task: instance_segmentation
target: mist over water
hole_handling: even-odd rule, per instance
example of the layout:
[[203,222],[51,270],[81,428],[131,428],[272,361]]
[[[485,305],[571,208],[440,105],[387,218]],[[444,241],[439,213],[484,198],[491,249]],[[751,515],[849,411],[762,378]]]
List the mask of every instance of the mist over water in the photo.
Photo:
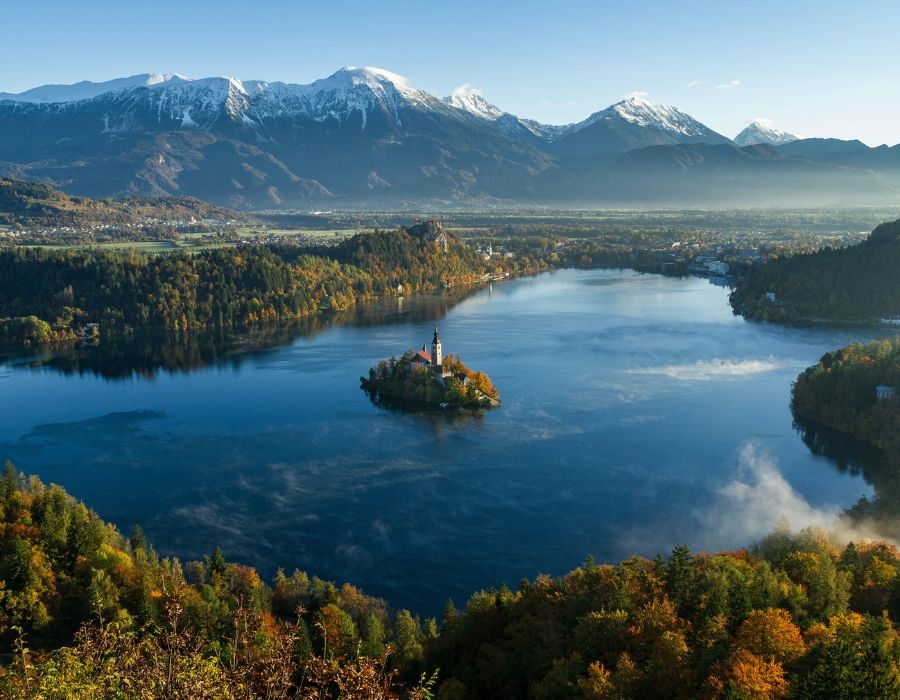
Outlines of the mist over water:
[[[21,470],[61,484],[126,532],[139,523],[160,552],[188,559],[206,555],[219,543],[228,558],[252,563],[269,577],[278,566],[302,568],[325,578],[353,582],[396,605],[436,614],[449,596],[461,605],[473,590],[542,573],[564,573],[590,553],[602,560],[667,550],[680,542],[701,550],[742,546],[767,533],[783,514],[794,528],[838,522],[839,512],[872,490],[859,475],[836,469],[829,458],[813,454],[794,431],[788,405],[791,380],[825,352],[875,330],[783,327],[746,323],[730,314],[726,290],[699,279],[675,279],[623,271],[568,271],[507,282],[454,301],[421,299],[395,302],[259,344],[242,339],[196,340],[189,351],[128,346],[52,357],[10,359],[1,365],[0,458],[11,458]],[[376,361],[428,341],[438,322],[445,352],[460,354],[469,366],[487,371],[503,394],[503,407],[483,414],[406,413],[379,409],[359,390],[359,379]]]

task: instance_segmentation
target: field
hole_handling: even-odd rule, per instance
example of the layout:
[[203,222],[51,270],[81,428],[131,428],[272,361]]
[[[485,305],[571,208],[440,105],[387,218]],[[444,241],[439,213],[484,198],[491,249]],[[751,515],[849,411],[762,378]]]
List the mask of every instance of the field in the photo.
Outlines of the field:
[[212,231],[181,233],[176,241],[167,240],[149,241],[121,241],[97,243],[76,243],[70,244],[60,243],[27,245],[23,247],[43,248],[49,250],[84,249],[137,251],[147,253],[166,253],[176,251],[193,252],[237,245],[242,242],[262,243],[282,241],[309,244],[337,242],[356,234],[360,229],[270,229],[248,226],[235,229],[224,237]]

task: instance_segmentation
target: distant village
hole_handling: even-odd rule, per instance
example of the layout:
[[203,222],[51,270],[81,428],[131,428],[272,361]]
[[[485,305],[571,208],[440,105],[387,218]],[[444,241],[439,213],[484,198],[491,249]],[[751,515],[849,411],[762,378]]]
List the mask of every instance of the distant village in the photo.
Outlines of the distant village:
[[120,238],[132,238],[144,232],[166,230],[184,233],[212,232],[235,228],[243,223],[237,219],[198,219],[194,217],[174,219],[163,219],[155,217],[142,217],[133,222],[113,223],[97,223],[74,226],[26,226],[20,225],[0,226],[0,240],[5,239],[13,244],[24,239],[45,240],[49,242],[82,236]]

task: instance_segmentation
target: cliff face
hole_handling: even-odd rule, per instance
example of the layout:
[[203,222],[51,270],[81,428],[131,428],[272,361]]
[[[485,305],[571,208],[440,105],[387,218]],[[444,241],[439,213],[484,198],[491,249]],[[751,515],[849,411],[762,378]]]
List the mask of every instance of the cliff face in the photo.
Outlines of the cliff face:
[[408,235],[414,236],[419,238],[426,242],[437,242],[446,253],[448,250],[448,239],[447,234],[441,222],[436,220],[429,220],[404,229]]

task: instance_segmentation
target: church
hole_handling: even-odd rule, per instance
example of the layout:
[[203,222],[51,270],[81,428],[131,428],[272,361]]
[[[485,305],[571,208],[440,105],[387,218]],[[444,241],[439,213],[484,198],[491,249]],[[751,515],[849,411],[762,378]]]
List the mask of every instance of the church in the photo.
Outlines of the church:
[[443,359],[442,346],[437,327],[435,327],[433,339],[431,345],[431,351],[429,352],[425,344],[407,363],[409,370],[424,368],[432,370],[435,377],[441,384],[445,378],[451,376],[451,371],[443,366]]

